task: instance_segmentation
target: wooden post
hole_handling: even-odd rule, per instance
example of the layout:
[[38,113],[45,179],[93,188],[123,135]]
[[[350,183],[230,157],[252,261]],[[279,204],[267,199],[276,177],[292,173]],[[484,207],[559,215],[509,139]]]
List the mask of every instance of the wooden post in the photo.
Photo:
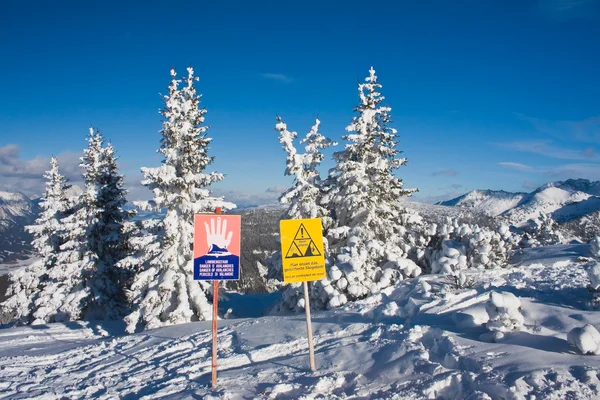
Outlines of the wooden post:
[[316,370],[315,364],[314,351],[311,321],[310,307],[307,281],[303,281],[304,293],[305,305],[307,328],[308,335],[309,353],[309,358],[311,372]]
[[[218,298],[219,280],[213,280],[213,304],[212,327],[213,332],[212,341],[212,387],[216,389],[217,381],[217,330],[218,308]],[[221,207],[217,207],[215,211],[216,214],[221,214]]]

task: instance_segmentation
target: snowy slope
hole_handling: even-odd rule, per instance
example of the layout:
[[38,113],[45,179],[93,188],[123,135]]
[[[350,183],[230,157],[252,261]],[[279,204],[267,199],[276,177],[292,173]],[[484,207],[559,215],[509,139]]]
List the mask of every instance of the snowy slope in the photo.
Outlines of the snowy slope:
[[527,194],[525,193],[512,193],[503,191],[485,190],[475,190],[456,198],[446,201],[440,203],[440,205],[449,206],[454,206],[468,209],[479,212],[485,213],[489,215],[498,215],[518,205]]
[[[554,398],[593,399],[600,397],[600,356],[580,356],[565,338],[571,329],[590,323],[600,329],[600,312],[588,310],[587,276],[576,258],[589,252],[587,245],[562,245],[529,250],[513,260],[519,268],[475,271],[470,277],[476,281],[471,289],[455,290],[442,276],[429,276],[412,279],[384,292],[337,310],[312,313],[318,371],[308,371],[305,319],[303,315],[279,315],[256,318],[228,319],[219,322],[219,373],[217,390],[210,389],[210,322],[189,323],[127,336],[118,336],[124,329],[117,324],[71,323],[0,330],[0,398],[40,398],[253,399],[392,399],[455,398],[488,399]],[[523,331],[510,333],[498,344],[480,340],[487,317],[483,306],[491,290],[512,292],[521,298],[525,324]],[[233,296],[224,304],[239,315],[261,315],[258,309],[267,307],[270,301],[256,301],[261,297]]]
[[565,181],[551,182],[543,185],[531,193],[511,193],[502,191],[476,190],[451,200],[439,204],[464,208],[485,213],[489,215],[506,217],[510,223],[521,227],[527,220],[538,218],[540,213],[549,214],[559,223],[569,221],[600,210],[600,182],[593,182],[583,179],[570,179]]
[[567,187],[555,186],[543,186],[527,196],[521,204],[503,213],[514,225],[523,225],[527,220],[539,217],[540,213],[549,214],[558,222],[563,222],[580,217],[600,209],[600,197],[595,196]]

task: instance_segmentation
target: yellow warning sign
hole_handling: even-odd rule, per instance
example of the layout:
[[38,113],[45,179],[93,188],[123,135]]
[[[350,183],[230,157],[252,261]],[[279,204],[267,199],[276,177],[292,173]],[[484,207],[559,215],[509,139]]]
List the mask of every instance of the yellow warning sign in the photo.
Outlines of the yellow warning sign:
[[280,220],[280,231],[282,251],[283,271],[284,282],[298,282],[319,280],[325,278],[326,274],[325,266],[321,220],[318,218],[311,219]]

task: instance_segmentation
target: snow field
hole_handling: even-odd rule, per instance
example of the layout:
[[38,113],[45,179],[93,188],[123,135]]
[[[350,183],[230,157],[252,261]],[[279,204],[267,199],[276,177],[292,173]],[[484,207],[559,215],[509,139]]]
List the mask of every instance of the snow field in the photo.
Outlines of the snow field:
[[[536,249],[522,255],[518,267],[501,270],[476,270],[467,272],[474,285],[468,289],[457,289],[444,275],[430,275],[406,280],[375,295],[334,310],[312,313],[317,371],[309,372],[304,314],[221,320],[219,324],[218,387],[213,391],[210,385],[211,355],[210,321],[176,325],[124,336],[124,324],[80,322],[0,330],[0,398],[93,398],[97,399],[130,398],[160,399],[175,398],[231,399],[496,399],[563,398],[594,399],[600,396],[600,357],[581,354],[579,349],[568,341],[569,332],[587,325],[600,327],[600,314],[590,308],[587,272],[574,255],[587,252],[586,246],[563,246]],[[503,305],[514,311],[515,300],[519,300],[523,322],[520,331],[507,329],[497,342],[481,341],[480,336],[486,332],[490,317],[485,304]],[[234,315],[242,315],[244,296],[232,296],[227,305]]]

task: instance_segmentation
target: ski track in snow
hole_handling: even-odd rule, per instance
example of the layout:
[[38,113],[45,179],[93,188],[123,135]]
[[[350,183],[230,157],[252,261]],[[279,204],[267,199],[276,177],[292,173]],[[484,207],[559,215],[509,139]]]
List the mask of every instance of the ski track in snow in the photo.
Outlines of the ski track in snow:
[[[446,277],[430,275],[406,281],[381,293],[348,305],[342,309],[313,313],[313,324],[317,372],[309,371],[305,321],[303,315],[282,315],[259,318],[219,321],[218,369],[218,388],[211,389],[211,322],[200,322],[167,327],[131,335],[119,335],[123,328],[115,325],[81,322],[0,330],[0,398],[23,399],[115,399],[412,399],[434,398],[449,399],[523,399],[531,397],[549,399],[594,399],[600,397],[600,357],[578,355],[566,340],[568,330],[589,322],[600,328],[600,313],[586,308],[585,272],[564,249],[554,249],[535,257],[523,255],[518,268],[489,271],[473,271],[470,276],[477,282],[471,289],[451,290]],[[523,331],[510,333],[499,343],[482,342],[478,337],[487,330],[477,319],[490,290],[509,291],[521,298],[525,324]]]

